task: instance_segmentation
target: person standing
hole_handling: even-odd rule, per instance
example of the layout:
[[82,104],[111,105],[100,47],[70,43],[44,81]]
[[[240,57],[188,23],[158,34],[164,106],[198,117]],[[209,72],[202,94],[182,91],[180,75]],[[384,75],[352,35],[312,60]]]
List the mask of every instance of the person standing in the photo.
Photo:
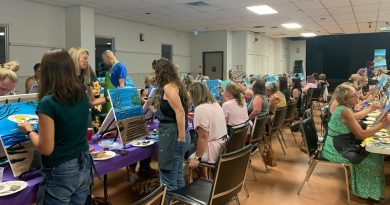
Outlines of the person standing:
[[18,126],[21,131],[25,132],[25,136],[29,138],[42,155],[42,172],[44,179],[40,185],[37,196],[37,205],[44,205],[61,204],[84,205],[89,194],[92,181],[92,172],[93,162],[88,150],[88,145],[86,135],[88,126],[89,104],[85,90],[77,79],[73,61],[67,51],[63,50],[52,50],[43,55],[41,63],[41,79],[38,97],[39,103],[36,110],[39,120],[39,133],[26,121],[18,122]]
[[154,60],[152,65],[155,72],[156,82],[158,88],[156,105],[157,109],[155,115],[160,120],[159,129],[159,144],[158,163],[160,170],[160,183],[166,185],[169,191],[175,190],[185,186],[183,174],[183,168],[184,156],[189,147],[190,137],[187,127],[188,103],[189,99],[187,91],[181,82],[176,68],[171,62],[165,59],[158,60]]
[[111,68],[109,72],[110,72],[110,80],[112,85],[117,88],[124,88],[126,85],[127,70],[125,65],[119,61],[117,59],[112,51],[108,50],[107,50],[103,52],[102,57],[104,64]]

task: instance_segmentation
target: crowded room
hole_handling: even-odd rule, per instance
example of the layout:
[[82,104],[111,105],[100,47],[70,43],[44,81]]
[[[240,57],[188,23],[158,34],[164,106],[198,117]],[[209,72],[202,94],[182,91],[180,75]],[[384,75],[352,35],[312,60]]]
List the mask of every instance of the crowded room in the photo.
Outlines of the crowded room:
[[390,1],[385,0],[0,0],[0,205],[256,205],[263,204],[298,205],[390,205],[390,80],[387,62],[390,58]]

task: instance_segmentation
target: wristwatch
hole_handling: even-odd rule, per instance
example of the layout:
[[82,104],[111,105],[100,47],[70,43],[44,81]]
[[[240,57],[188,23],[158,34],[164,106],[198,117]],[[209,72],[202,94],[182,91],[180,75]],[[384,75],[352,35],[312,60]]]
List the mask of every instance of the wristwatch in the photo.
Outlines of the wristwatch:
[[25,134],[25,137],[28,138],[29,138],[30,133],[33,132],[37,133],[37,130],[33,129],[32,130],[28,130]]

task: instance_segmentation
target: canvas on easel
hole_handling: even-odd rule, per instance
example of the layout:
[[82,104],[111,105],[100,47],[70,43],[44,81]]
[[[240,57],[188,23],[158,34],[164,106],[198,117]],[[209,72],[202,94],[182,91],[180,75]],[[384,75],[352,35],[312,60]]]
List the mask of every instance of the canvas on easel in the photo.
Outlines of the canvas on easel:
[[209,89],[211,94],[214,96],[217,101],[221,100],[222,97],[219,91],[218,87],[220,87],[221,86],[219,80],[207,80],[205,83]]
[[[18,129],[17,122],[21,120],[26,120],[33,125],[33,127],[37,130],[38,118],[35,112],[38,104],[36,100],[36,95],[31,95],[30,97],[22,96],[23,100],[31,100],[33,101],[11,103],[9,104],[0,104],[0,122],[1,126],[0,133],[1,148],[6,155],[7,158],[14,176],[16,177],[26,172],[40,168],[41,161],[40,159],[41,155],[34,146],[29,138],[25,137],[25,134]],[[17,97],[20,102],[20,96],[13,96],[6,100],[8,102],[13,102]],[[4,102],[6,101],[2,98],[0,102]]]
[[115,123],[119,131],[118,135],[119,135],[122,144],[124,145],[135,139],[140,137],[147,136],[149,133],[142,108],[137,89],[133,87],[129,87],[127,88],[109,89],[108,92],[111,102],[113,113],[115,119]]

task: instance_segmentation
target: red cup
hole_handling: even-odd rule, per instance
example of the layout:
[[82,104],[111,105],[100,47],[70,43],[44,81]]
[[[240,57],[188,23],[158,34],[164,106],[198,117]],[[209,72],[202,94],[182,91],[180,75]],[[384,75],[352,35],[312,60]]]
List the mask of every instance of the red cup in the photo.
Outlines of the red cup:
[[93,128],[88,128],[87,131],[87,140],[91,140],[93,135]]

